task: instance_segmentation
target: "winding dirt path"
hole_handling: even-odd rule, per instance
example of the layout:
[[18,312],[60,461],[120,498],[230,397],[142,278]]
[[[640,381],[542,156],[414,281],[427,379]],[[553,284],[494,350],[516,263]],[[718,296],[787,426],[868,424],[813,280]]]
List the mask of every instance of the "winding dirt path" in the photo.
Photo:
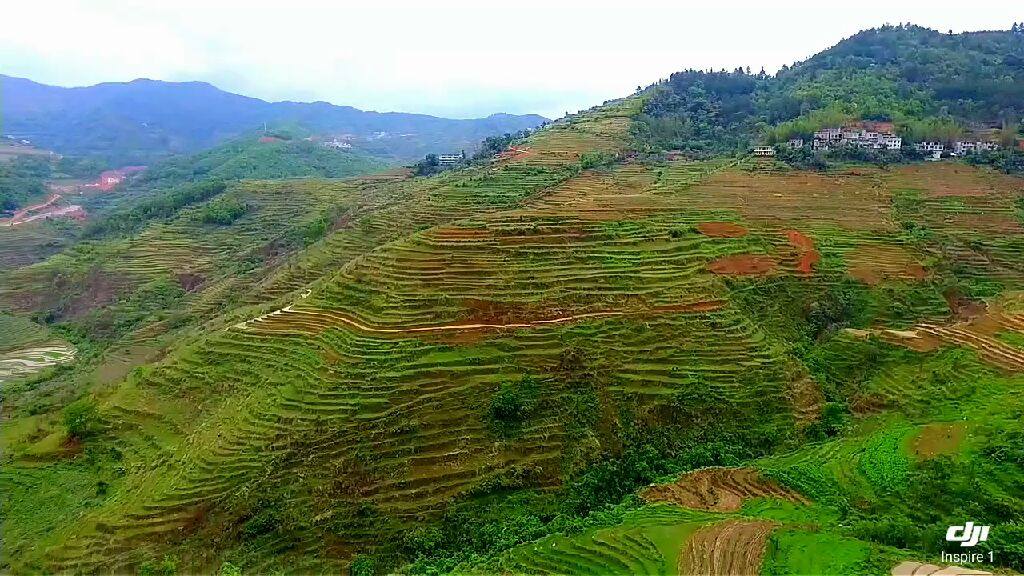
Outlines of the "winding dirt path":
[[29,213],[47,208],[62,197],[60,194],[54,193],[44,202],[36,205],[28,206],[14,212],[10,218],[2,222],[3,225],[10,226],[16,225],[26,221],[26,217]]
[[345,325],[367,333],[400,335],[405,334],[439,333],[478,330],[518,329],[560,324],[587,319],[658,313],[679,313],[684,312],[699,313],[719,309],[725,305],[724,301],[715,300],[672,306],[655,307],[646,311],[599,311],[524,322],[500,323],[463,323],[401,328],[386,328],[371,326],[339,313],[325,310],[314,310],[308,309],[296,310],[291,306],[237,324],[232,327],[238,330],[256,330],[261,332],[308,333],[317,333],[334,326]]
[[54,203],[61,199],[62,195],[58,193],[53,193],[46,202],[23,208],[17,211],[8,219],[0,219],[0,226],[6,226],[10,227],[43,219],[50,217],[67,216],[73,218],[85,218],[85,212],[80,205],[72,205],[60,207],[52,207]]

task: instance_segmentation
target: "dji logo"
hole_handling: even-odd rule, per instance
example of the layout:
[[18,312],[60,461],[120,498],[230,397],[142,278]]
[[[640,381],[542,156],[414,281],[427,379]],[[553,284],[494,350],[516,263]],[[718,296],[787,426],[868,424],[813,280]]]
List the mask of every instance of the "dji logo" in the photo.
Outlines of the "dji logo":
[[987,540],[989,534],[990,526],[975,526],[973,522],[966,522],[964,526],[957,525],[949,526],[946,533],[946,540],[949,542],[960,542],[961,547],[972,547]]

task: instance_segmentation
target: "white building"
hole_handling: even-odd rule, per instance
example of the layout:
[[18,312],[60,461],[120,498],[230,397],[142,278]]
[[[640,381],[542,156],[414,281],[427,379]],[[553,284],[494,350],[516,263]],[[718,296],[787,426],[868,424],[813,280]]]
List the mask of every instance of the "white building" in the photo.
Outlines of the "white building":
[[977,152],[987,152],[999,150],[999,145],[993,142],[985,141],[956,141],[953,145],[952,155],[957,156],[965,156]]
[[890,132],[865,129],[857,127],[829,127],[814,132],[814,140],[812,146],[814,150],[828,150],[838,145],[869,149],[879,149],[898,150],[902,148],[902,138]]
[[858,128],[843,128],[841,132],[841,136],[842,140],[847,141],[860,140],[862,137],[862,130]]
[[765,157],[771,157],[776,155],[776,151],[774,147],[770,146],[758,146],[753,148],[753,152],[754,156]]
[[952,155],[959,156],[964,156],[976,152],[976,142],[964,141],[956,141],[953,145]]
[[465,157],[461,154],[440,154],[437,156],[439,165],[449,165],[456,164],[462,161]]
[[789,148],[794,149],[803,148],[804,144],[804,140],[801,138],[794,138],[789,140],[787,144]]
[[937,142],[919,142],[914,144],[914,149],[918,151],[927,152],[940,152],[940,153],[944,151],[944,144],[941,142],[935,141]]
[[827,142],[842,140],[842,130],[839,128],[826,128],[814,132],[814,140],[821,140]]
[[892,134],[883,134],[879,136],[878,140],[884,148],[891,150],[898,150],[902,148],[902,138]]
[[350,143],[333,138],[331,141],[326,141],[322,143],[323,146],[331,148],[340,149],[345,149],[352,148],[352,145]]

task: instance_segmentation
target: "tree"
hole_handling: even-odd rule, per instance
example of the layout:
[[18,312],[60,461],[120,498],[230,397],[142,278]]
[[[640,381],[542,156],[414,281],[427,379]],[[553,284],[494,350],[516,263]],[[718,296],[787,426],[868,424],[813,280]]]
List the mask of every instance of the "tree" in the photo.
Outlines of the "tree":
[[63,412],[63,423],[67,431],[69,437],[79,440],[84,439],[96,431],[99,421],[96,407],[93,401],[89,399],[80,399],[68,405]]

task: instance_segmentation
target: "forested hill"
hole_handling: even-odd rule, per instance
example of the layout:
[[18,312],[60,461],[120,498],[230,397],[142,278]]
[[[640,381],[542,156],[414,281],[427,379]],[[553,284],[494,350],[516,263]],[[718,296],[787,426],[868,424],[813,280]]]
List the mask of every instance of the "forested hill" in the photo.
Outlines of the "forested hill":
[[326,103],[270,102],[229,93],[203,82],[166,82],[142,79],[124,83],[104,83],[89,87],[67,88],[48,86],[24,79],[0,75],[2,131],[65,154],[99,155],[116,164],[147,163],[167,154],[193,152],[263,126],[300,125],[316,133],[351,135],[355,143],[375,155],[405,161],[431,153],[473,149],[484,137],[535,127],[546,120],[542,116],[498,114],[478,119],[448,119],[419,114],[370,112]]
[[1009,30],[948,34],[913,25],[887,26],[865,30],[812,57],[781,70],[773,76],[740,68],[730,71],[681,71],[651,88],[653,95],[645,108],[651,129],[665,146],[707,150],[745,147],[760,139],[775,140],[806,133],[818,127],[846,120],[892,120],[905,137],[928,137],[940,132],[979,127],[1015,127],[1024,113],[1024,27],[1014,24]]

